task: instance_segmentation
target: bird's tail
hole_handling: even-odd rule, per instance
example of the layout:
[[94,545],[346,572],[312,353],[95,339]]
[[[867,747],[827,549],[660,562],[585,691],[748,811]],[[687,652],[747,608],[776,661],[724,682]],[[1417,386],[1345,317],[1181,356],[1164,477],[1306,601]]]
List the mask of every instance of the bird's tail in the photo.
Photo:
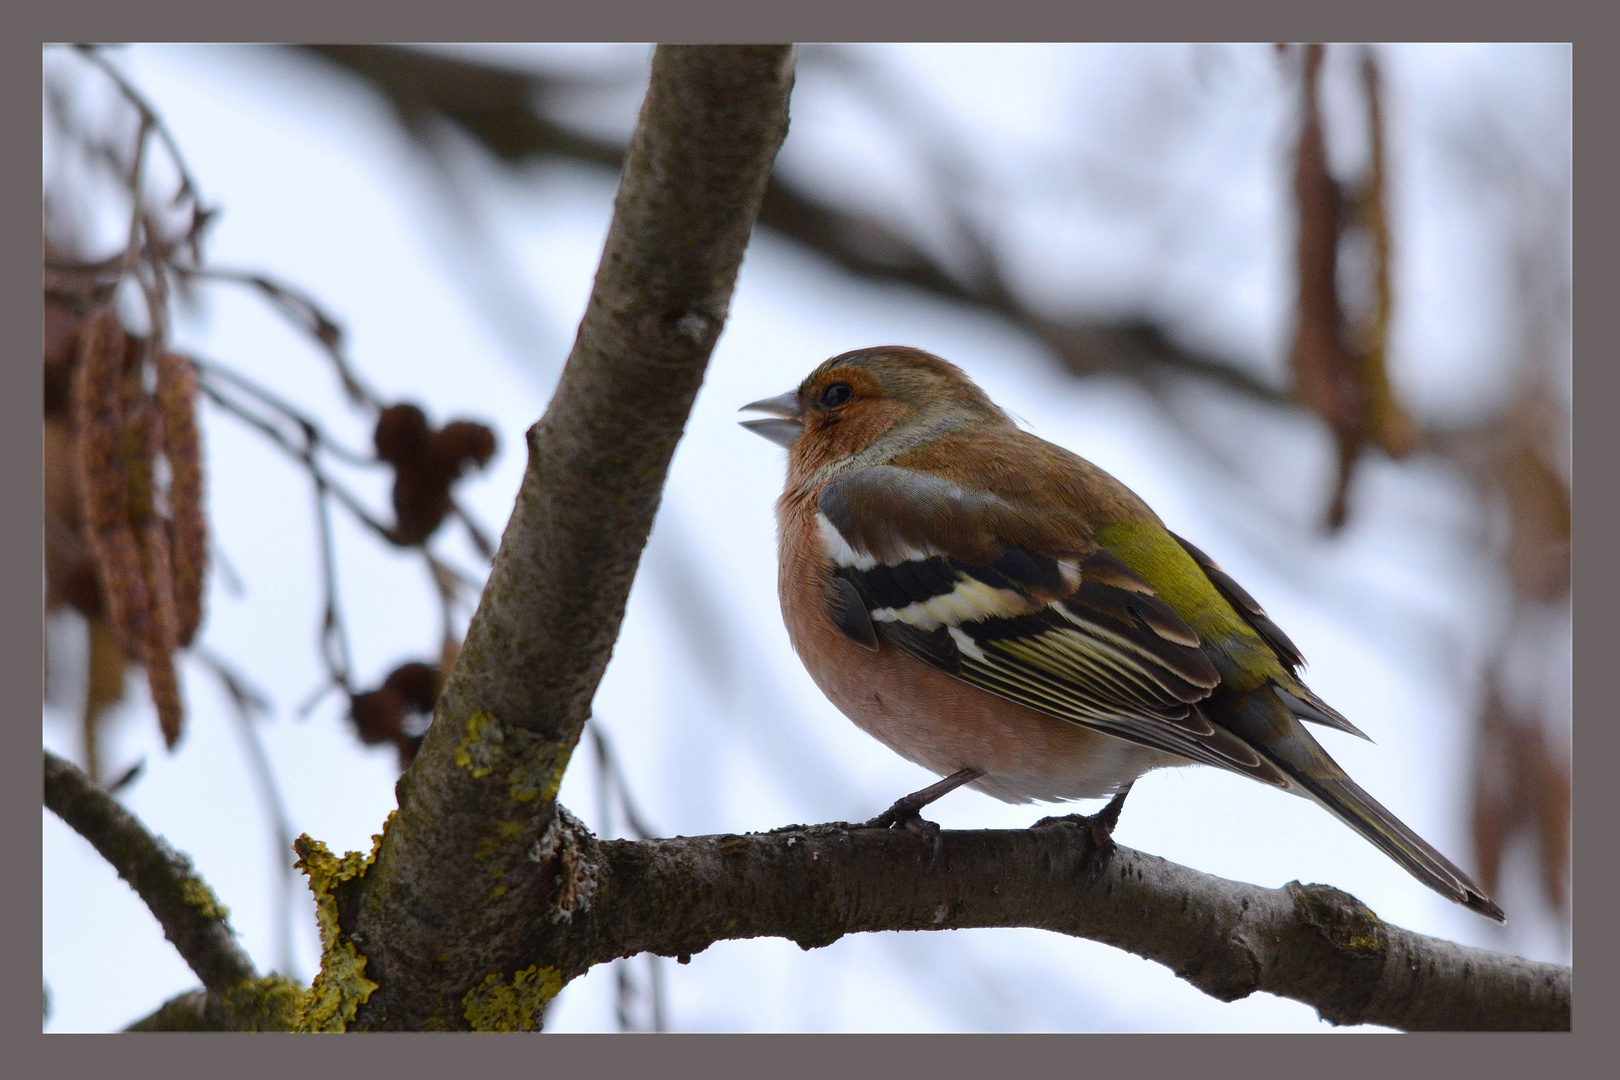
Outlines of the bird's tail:
[[[1261,692],[1252,695],[1241,711],[1255,730],[1246,741],[1287,775],[1297,788],[1350,826],[1429,887],[1472,910],[1503,923],[1506,915],[1463,871],[1404,824],[1350,778],[1291,714],[1284,725],[1282,716],[1271,714],[1274,708],[1287,712],[1273,694]],[[1254,738],[1263,730],[1268,737]]]

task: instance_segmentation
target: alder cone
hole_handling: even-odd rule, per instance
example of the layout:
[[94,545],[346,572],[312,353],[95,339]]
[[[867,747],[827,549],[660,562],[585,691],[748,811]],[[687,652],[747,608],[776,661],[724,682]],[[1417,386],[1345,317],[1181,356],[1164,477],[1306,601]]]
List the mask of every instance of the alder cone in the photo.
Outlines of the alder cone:
[[384,686],[374,690],[351,695],[350,717],[362,742],[368,745],[374,745],[390,741],[396,737],[401,730],[406,707],[404,698],[397,690]]
[[392,496],[396,518],[393,539],[403,546],[419,545],[429,538],[453,508],[451,489],[469,467],[483,468],[493,456],[497,447],[494,432],[486,425],[464,420],[453,421],[435,432],[420,407],[402,402],[382,411],[373,435],[378,457],[394,466],[396,476]]
[[418,459],[428,443],[431,431],[424,413],[417,406],[407,403],[400,403],[383,410],[379,417],[374,433],[374,443],[379,459],[397,465],[410,463]]
[[421,743],[424,731],[407,730],[405,721],[408,716],[431,717],[442,685],[441,668],[419,661],[404,663],[392,671],[378,689],[352,695],[350,715],[362,742],[371,745],[392,742],[398,751],[402,770],[411,763]]

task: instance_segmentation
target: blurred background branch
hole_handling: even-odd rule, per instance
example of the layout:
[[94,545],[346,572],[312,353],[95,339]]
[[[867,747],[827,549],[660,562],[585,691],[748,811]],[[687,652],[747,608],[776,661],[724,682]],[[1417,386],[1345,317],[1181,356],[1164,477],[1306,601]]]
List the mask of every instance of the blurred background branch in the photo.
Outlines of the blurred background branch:
[[[844,270],[871,280],[899,283],[1004,317],[1044,342],[1075,375],[1114,373],[1151,381],[1170,372],[1190,373],[1214,380],[1257,399],[1281,404],[1287,400],[1281,390],[1259,381],[1228,360],[1178,344],[1167,327],[1147,318],[1053,320],[1039,315],[1017,297],[1000,273],[993,251],[976,231],[960,229],[971,245],[965,270],[954,270],[895,225],[812,196],[778,170],[771,175],[758,223],[810,249]],[[506,68],[394,46],[358,45],[292,46],[319,56],[375,87],[392,104],[402,126],[426,154],[443,154],[447,149],[431,137],[434,120],[452,123],[501,160],[517,163],[531,158],[571,160],[617,170],[623,159],[625,144],[576,131],[548,115],[547,104],[571,91],[595,86],[599,79],[570,80],[561,76]],[[894,91],[872,81],[868,66],[833,46],[808,46],[801,65],[825,64],[849,75],[864,92],[883,97]],[[965,208],[952,207],[958,222],[972,221]]]

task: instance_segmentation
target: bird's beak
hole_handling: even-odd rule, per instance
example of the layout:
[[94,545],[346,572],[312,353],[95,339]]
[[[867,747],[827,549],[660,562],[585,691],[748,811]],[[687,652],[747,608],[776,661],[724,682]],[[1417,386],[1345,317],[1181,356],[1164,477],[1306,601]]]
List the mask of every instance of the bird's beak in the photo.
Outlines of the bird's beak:
[[751,403],[742,407],[739,411],[767,413],[767,418],[739,421],[741,426],[785,448],[789,448],[803,433],[803,425],[796,391],[790,391],[783,394]]

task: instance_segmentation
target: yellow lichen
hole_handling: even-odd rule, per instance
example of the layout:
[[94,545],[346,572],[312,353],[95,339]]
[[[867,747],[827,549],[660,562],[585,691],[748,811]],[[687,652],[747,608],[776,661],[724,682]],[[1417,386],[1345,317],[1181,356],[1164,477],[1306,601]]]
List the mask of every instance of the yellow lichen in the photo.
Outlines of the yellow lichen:
[[229,917],[229,909],[220,902],[209,886],[199,878],[193,876],[186,878],[183,884],[181,897],[184,903],[196,909],[206,918],[225,920]]
[[467,722],[466,734],[458,745],[455,755],[456,764],[465,769],[476,779],[490,775],[502,753],[504,734],[502,727],[493,716],[481,710],[474,712]]
[[491,714],[480,710],[473,713],[467,721],[466,731],[455,752],[455,762],[477,780],[496,774],[507,784],[510,797],[520,803],[536,799],[551,800],[555,798],[572,752],[571,746],[551,742],[533,733],[519,729],[509,729]]
[[548,801],[555,799],[571,755],[572,747],[536,740],[537,745],[528,749],[509,769],[507,775],[510,796],[516,801],[527,802],[537,799]]
[[306,996],[296,1030],[318,1032],[341,1032],[378,985],[364,975],[366,959],[342,933],[334,889],[343,882],[362,877],[375,858],[383,836],[376,833],[370,855],[349,852],[339,859],[322,843],[302,835],[294,846],[301,857],[295,865],[306,873],[317,907],[317,920],[322,942],[322,966]]
[[245,982],[225,993],[223,1003],[230,1020],[232,1030],[256,1032],[291,1031],[296,1029],[305,1006],[307,991],[284,976],[273,975]]
[[464,1016],[474,1031],[491,1032],[538,1031],[544,1007],[560,991],[562,984],[561,974],[556,968],[532,966],[514,973],[509,981],[499,974],[490,975],[478,986],[469,991],[463,998]]

